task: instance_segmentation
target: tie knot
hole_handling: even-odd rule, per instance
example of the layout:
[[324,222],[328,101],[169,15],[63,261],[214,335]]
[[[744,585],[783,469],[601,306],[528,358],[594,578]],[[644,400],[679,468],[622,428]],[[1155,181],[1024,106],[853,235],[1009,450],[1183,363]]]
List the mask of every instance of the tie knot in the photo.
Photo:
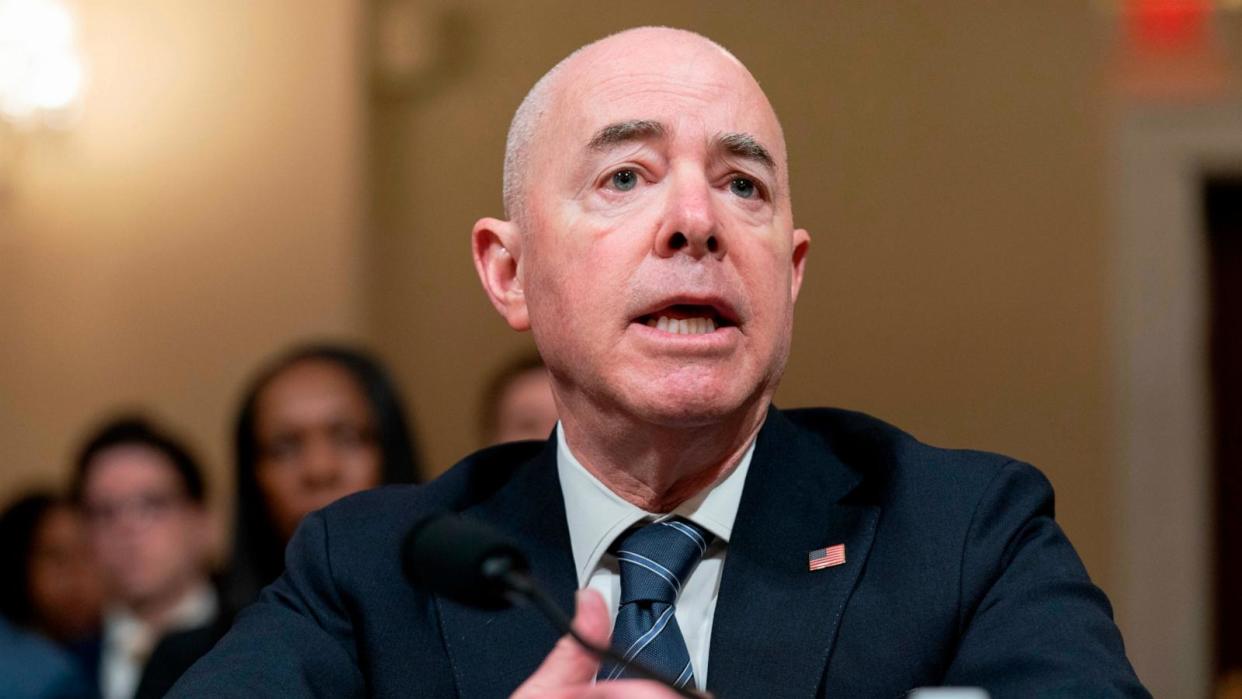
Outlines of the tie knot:
[[704,554],[713,536],[692,522],[678,518],[645,525],[622,534],[615,542],[612,549],[620,564],[621,592],[621,605],[640,600],[674,604],[684,582]]

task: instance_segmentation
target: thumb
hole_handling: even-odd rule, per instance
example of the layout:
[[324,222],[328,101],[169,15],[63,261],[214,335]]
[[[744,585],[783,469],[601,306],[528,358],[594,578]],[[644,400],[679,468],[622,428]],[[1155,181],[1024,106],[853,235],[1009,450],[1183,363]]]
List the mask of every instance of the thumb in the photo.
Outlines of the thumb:
[[[580,685],[589,685],[598,671],[599,661],[594,655],[582,647],[571,637],[567,635],[561,638],[536,671],[513,695],[511,699],[529,699],[553,690]],[[610,622],[606,605],[598,592],[591,589],[579,590],[576,596],[576,611],[572,623],[572,628],[589,641],[598,645],[607,645],[610,631]]]
[[[591,643],[598,646],[608,646],[610,641],[611,627],[609,612],[601,594],[596,590],[588,588],[577,591],[576,598],[576,612],[571,625],[575,631]],[[587,654],[594,659],[594,654]],[[574,647],[579,647],[575,641]]]

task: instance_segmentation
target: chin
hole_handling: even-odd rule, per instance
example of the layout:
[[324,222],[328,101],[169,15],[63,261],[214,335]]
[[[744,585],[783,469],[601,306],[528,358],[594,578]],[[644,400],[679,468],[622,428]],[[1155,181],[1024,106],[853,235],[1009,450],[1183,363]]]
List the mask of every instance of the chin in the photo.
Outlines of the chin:
[[741,396],[734,398],[722,392],[710,391],[693,391],[689,392],[663,392],[658,395],[646,396],[645,400],[637,401],[635,413],[648,422],[669,427],[696,427],[715,424],[736,415],[744,406],[744,400]]
[[675,367],[645,367],[639,370],[613,374],[608,381],[597,382],[596,388],[601,389],[598,396],[624,413],[650,424],[672,428],[688,428],[708,426],[736,418],[754,405],[754,401],[762,392],[746,366],[721,367],[682,364]]
[[119,586],[119,597],[132,603],[136,602],[138,603],[145,602],[157,596],[159,590],[159,586],[145,580],[139,581],[126,581]]

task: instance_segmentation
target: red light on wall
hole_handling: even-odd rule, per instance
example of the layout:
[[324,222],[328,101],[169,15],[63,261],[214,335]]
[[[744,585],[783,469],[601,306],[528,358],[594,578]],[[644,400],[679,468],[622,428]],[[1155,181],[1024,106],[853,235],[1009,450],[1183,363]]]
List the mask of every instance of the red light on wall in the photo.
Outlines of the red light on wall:
[[1155,53],[1181,52],[1201,47],[1208,41],[1208,26],[1212,8],[1209,0],[1128,0],[1125,5],[1126,21],[1132,44],[1140,50]]
[[1217,99],[1231,89],[1235,81],[1228,57],[1220,45],[1216,24],[1229,6],[1237,0],[1184,0],[1115,0],[1120,41],[1114,56],[1114,80],[1126,96],[1147,100],[1206,100]]

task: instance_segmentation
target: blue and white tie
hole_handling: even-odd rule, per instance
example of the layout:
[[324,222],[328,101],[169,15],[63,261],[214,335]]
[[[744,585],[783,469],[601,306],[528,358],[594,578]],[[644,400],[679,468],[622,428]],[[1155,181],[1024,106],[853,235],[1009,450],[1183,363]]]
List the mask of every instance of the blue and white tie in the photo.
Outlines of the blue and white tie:
[[[628,530],[615,541],[611,550],[620,563],[621,597],[612,637],[613,648],[629,661],[637,662],[663,675],[680,687],[695,687],[693,672],[687,648],[675,617],[675,602],[691,572],[705,553],[713,536],[694,524],[679,517]],[[634,677],[620,666],[605,662],[598,675],[600,680]]]

